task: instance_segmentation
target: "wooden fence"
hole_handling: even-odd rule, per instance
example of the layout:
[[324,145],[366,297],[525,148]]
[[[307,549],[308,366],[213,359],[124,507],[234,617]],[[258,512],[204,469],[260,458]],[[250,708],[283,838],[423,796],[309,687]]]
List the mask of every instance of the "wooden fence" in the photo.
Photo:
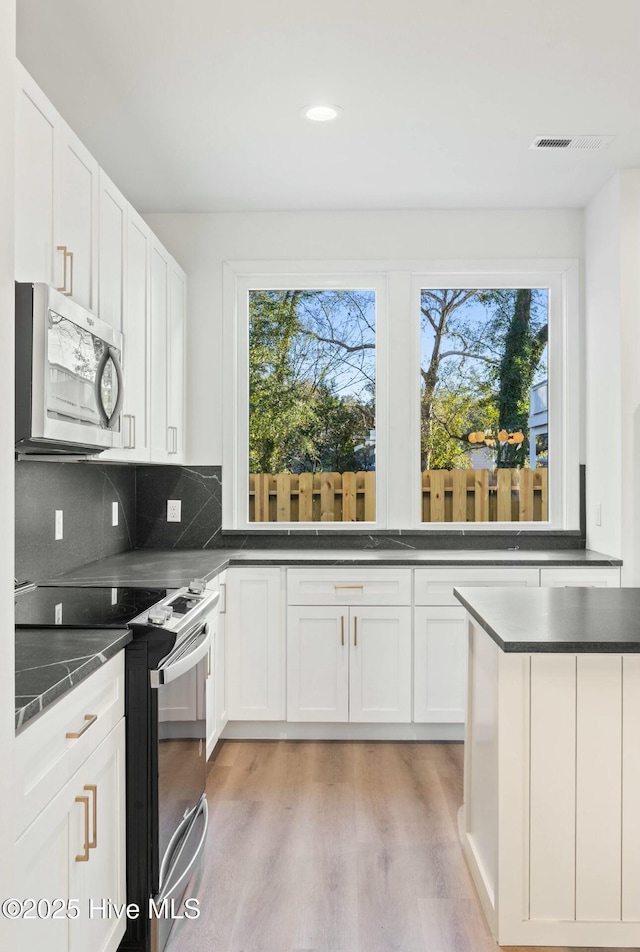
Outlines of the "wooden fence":
[[[544,467],[533,470],[435,470],[422,472],[422,521],[426,523],[527,521],[543,522],[548,520],[548,471]],[[375,472],[363,471],[353,473],[251,474],[249,478],[249,520],[255,522],[375,522]]]

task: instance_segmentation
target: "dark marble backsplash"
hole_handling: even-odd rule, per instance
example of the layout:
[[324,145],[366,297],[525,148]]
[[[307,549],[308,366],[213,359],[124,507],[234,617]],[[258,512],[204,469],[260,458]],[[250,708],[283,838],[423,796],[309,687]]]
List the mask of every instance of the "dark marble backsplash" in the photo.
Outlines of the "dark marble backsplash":
[[[138,547],[165,548],[219,548],[229,543],[220,539],[222,519],[221,466],[203,466],[195,467],[138,465],[136,469],[137,503],[136,534]],[[171,523],[166,520],[168,499],[182,500],[181,523]]]
[[[35,580],[64,572],[91,561],[136,547],[136,475],[134,467],[110,464],[22,460],[15,463],[16,525],[16,578]],[[63,509],[63,540],[54,540],[54,514],[57,509]],[[119,525],[112,527],[112,501],[119,502]]]
[[[498,549],[517,548],[527,550],[585,548],[583,531],[568,532],[536,531],[497,533],[489,528],[477,531],[425,529],[421,532],[406,530],[385,530],[372,532],[364,528],[341,533],[333,530],[329,533],[315,528],[284,530],[274,526],[272,530],[252,533],[222,531],[222,471],[220,466],[137,466],[137,546],[142,547],[161,548],[310,549]],[[166,523],[167,499],[180,499],[182,504],[182,523]]]
[[[176,466],[24,461],[16,462],[16,577],[35,579],[49,577],[130,548],[237,549],[460,549],[527,550],[584,548],[584,531],[566,532],[535,531],[498,533],[488,528],[477,531],[427,529],[421,532],[392,530],[372,532],[364,528],[348,532],[325,532],[311,527],[298,530],[273,529],[252,533],[222,532],[222,472],[219,466]],[[180,523],[168,523],[166,517],[168,499],[181,499],[182,518]],[[64,539],[54,542],[54,510],[64,510]],[[120,503],[119,526],[111,527],[111,502],[116,500]]]

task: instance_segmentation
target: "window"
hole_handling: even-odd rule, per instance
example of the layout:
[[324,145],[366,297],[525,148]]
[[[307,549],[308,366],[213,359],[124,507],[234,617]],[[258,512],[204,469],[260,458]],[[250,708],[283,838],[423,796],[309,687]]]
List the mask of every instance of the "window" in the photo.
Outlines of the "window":
[[416,267],[417,262],[237,262],[225,264],[223,491],[223,528],[244,531],[305,528],[320,532],[363,528],[409,531],[578,529],[580,446],[578,279],[575,261],[442,262],[430,269]]
[[248,290],[249,340],[248,354],[249,400],[249,522],[375,522],[376,346],[376,292],[371,289],[252,289]]
[[421,522],[549,522],[548,478],[549,474],[549,436],[547,343],[549,332],[549,288],[424,288],[420,290],[421,333],[420,388]]

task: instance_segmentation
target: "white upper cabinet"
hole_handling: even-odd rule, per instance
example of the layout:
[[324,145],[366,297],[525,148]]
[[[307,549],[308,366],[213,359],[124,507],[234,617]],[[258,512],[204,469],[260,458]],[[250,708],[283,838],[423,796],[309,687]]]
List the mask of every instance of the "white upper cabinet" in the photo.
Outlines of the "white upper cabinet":
[[128,216],[128,202],[101,169],[99,175],[99,240],[98,244],[99,278],[98,312],[101,319],[120,331],[125,329],[125,325]]
[[88,309],[97,313],[99,166],[23,68],[17,63],[16,140],[16,279],[20,281],[42,281],[53,285]]
[[49,283],[123,333],[124,406],[122,419],[123,447],[103,454],[104,460],[135,462],[180,463],[184,461],[185,429],[186,275],[78,139],[23,67],[17,62],[16,135],[15,272],[17,281]]
[[98,313],[98,242],[99,166],[74,133],[62,122],[55,130],[55,147],[54,170],[55,176],[54,253],[54,280],[56,287],[84,307]]
[[54,166],[54,149],[55,127],[63,120],[21,66],[17,63],[18,79],[16,106],[15,220],[15,269],[17,281],[53,283]]
[[185,382],[184,359],[185,352],[186,278],[184,272],[154,235],[151,244],[151,355],[152,379],[151,402],[152,406],[151,423],[151,459],[155,462],[181,463],[184,458],[184,394]]
[[163,462],[169,460],[168,410],[167,399],[168,371],[168,330],[170,255],[157,239],[153,235],[151,241],[150,282],[151,326],[151,402],[152,406],[151,425],[151,457],[154,462]]
[[127,211],[125,249],[125,261],[123,273],[125,291],[122,328],[124,335],[123,366],[124,376],[124,397],[122,423],[123,429],[123,447],[102,455],[110,459],[135,462],[147,462],[151,460],[150,419],[151,415],[150,368],[150,297],[151,231],[143,220],[129,205]]
[[185,341],[186,319],[186,275],[174,259],[171,259],[169,274],[169,311],[168,334],[168,392],[167,396],[168,436],[168,452],[174,462],[183,462],[185,443],[184,437],[185,401]]

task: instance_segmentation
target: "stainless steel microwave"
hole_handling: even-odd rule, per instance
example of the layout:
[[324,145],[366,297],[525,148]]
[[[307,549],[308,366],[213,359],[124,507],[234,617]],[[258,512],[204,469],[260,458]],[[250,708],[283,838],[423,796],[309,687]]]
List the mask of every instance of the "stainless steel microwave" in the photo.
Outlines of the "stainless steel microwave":
[[15,414],[15,441],[18,454],[90,455],[122,446],[121,411],[123,396],[122,351],[123,341],[122,334],[95,317],[68,297],[46,284],[16,283],[15,318],[16,387]]

